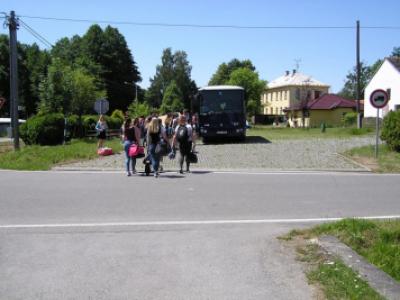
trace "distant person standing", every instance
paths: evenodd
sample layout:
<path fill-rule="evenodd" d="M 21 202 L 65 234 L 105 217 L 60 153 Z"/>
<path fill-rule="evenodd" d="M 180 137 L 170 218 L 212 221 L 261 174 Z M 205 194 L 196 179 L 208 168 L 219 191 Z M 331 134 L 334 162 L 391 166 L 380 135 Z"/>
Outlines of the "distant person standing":
<path fill-rule="evenodd" d="M 192 150 L 193 134 L 193 130 L 189 123 L 187 124 L 185 115 L 183 113 L 179 118 L 179 122 L 178 126 L 174 129 L 175 132 L 172 143 L 175 148 L 176 143 L 179 143 L 179 149 L 180 153 L 179 164 L 180 168 L 179 173 L 183 174 L 183 163 L 186 159 L 186 172 L 190 172 L 190 162 L 188 158 L 189 155 Z"/>
<path fill-rule="evenodd" d="M 105 139 L 106 139 L 106 134 L 108 127 L 104 117 L 104 115 L 100 115 L 100 116 L 95 128 L 97 132 L 98 144 L 98 148 L 103 148 Z"/>

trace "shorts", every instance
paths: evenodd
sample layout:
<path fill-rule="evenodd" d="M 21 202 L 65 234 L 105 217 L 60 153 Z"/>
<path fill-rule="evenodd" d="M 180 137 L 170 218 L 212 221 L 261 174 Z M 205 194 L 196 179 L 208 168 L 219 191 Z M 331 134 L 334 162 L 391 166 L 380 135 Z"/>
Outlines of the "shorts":
<path fill-rule="evenodd" d="M 104 139 L 102 140 L 106 139 L 106 133 L 103 129 L 103 131 L 100 131 L 98 135 L 97 134 L 98 139 Z"/>

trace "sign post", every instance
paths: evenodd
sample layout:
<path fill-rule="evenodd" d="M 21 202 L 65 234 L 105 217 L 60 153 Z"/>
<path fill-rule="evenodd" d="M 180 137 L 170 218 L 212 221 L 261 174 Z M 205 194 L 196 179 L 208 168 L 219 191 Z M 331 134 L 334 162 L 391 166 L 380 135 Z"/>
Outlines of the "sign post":
<path fill-rule="evenodd" d="M 109 101 L 105 99 L 97 99 L 94 105 L 94 110 L 99 114 L 104 114 L 108 112 L 109 108 Z"/>
<path fill-rule="evenodd" d="M 370 100 L 371 105 L 377 109 L 376 126 L 376 135 L 375 154 L 375 158 L 378 158 L 378 153 L 379 133 L 379 109 L 380 109 L 386 106 L 388 102 L 389 101 L 387 92 L 383 90 L 379 89 L 377 89 L 371 93 Z"/>

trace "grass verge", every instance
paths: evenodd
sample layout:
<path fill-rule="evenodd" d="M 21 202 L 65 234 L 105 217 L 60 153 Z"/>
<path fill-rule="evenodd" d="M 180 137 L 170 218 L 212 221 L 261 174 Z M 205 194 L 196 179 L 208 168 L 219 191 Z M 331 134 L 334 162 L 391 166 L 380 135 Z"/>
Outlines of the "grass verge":
<path fill-rule="evenodd" d="M 328 299 L 382 299 L 379 295 L 369 292 L 369 288 L 365 288 L 365 282 L 362 282 L 357 274 L 347 267 L 338 259 L 321 252 L 317 245 L 304 242 L 324 234 L 334 235 L 340 240 L 362 256 L 368 261 L 376 266 L 394 278 L 395 280 L 400 281 L 400 220 L 375 221 L 356 219 L 346 219 L 341 221 L 319 225 L 307 230 L 293 230 L 280 239 L 291 241 L 303 241 L 296 243 L 300 260 L 307 263 L 311 267 L 307 275 L 311 283 L 318 283 L 324 291 Z"/>
<path fill-rule="evenodd" d="M 368 283 L 361 279 L 359 275 L 350 268 L 345 265 L 341 260 L 330 256 L 322 252 L 317 245 L 311 245 L 304 246 L 303 250 L 299 250 L 299 259 L 313 265 L 309 272 L 307 273 L 307 277 L 310 283 L 318 285 L 324 293 L 327 299 L 385 299 L 367 284 Z"/>
<path fill-rule="evenodd" d="M 370 168 L 372 171 L 382 173 L 400 173 L 400 153 L 391 150 L 384 144 L 380 144 L 378 151 L 378 159 L 375 158 L 375 146 L 373 145 L 354 148 L 346 152 L 345 151 L 345 155 L 358 162 Z"/>
<path fill-rule="evenodd" d="M 73 140 L 70 144 L 54 146 L 41 146 L 35 145 L 22 147 L 18 152 L 10 151 L 6 151 L 0 154 L 0 169 L 25 170 L 50 170 L 54 165 L 70 162 L 93 159 L 97 157 L 97 140 L 93 139 L 83 139 L 81 140 Z M 113 139 L 106 142 L 106 146 L 113 148 L 114 152 L 119 152 L 123 149 L 119 139 Z"/>
<path fill-rule="evenodd" d="M 318 138 L 348 138 L 356 136 L 364 136 L 373 135 L 374 130 L 370 128 L 364 128 L 360 129 L 354 128 L 326 128 L 325 132 L 321 132 L 321 128 L 293 128 L 279 127 L 275 128 L 270 126 L 263 126 L 257 125 L 247 131 L 247 136 L 260 136 L 270 141 L 276 140 L 291 139 Z"/>

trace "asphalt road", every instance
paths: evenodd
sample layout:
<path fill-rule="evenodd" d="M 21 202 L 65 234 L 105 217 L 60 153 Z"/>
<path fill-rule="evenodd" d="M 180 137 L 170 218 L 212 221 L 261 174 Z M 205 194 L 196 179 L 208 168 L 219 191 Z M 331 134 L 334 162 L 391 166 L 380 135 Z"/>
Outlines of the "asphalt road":
<path fill-rule="evenodd" d="M 275 238 L 293 228 L 308 226 L 326 218 L 360 216 L 387 216 L 400 215 L 400 175 L 383 175 L 340 173 L 194 173 L 183 176 L 173 173 L 164 174 L 158 179 L 141 176 L 125 177 L 123 173 L 35 172 L 15 172 L 1 171 L 0 177 L 0 299 L 310 299 L 314 291 L 307 284 L 300 265 L 295 261 L 295 254 Z"/>

